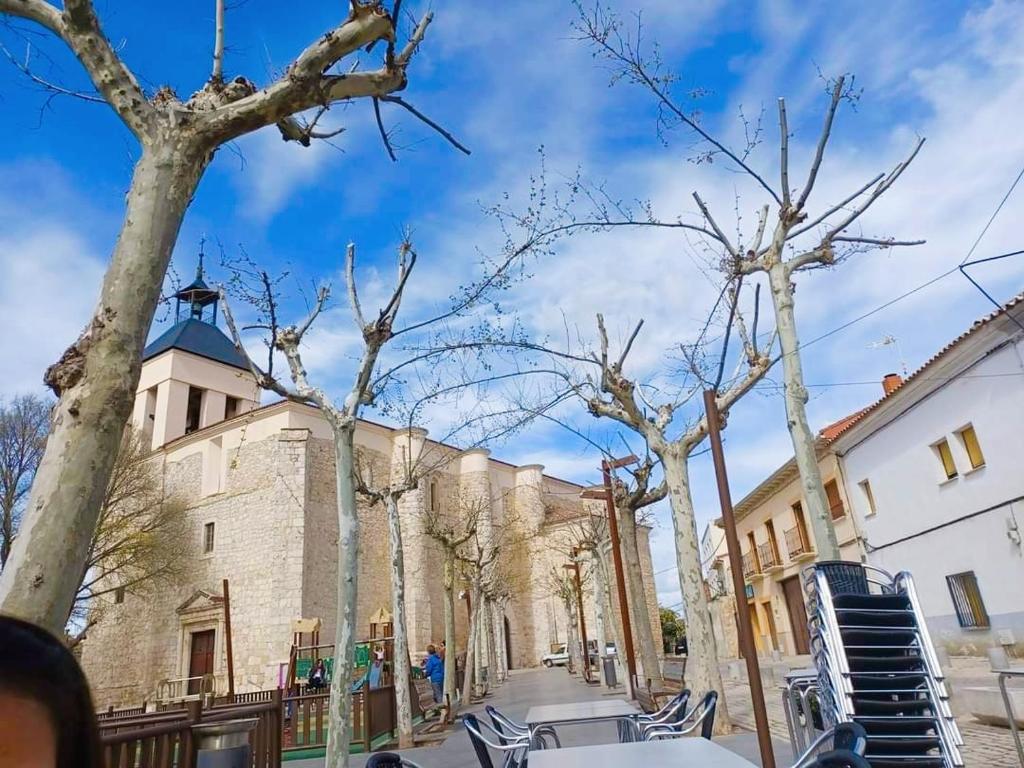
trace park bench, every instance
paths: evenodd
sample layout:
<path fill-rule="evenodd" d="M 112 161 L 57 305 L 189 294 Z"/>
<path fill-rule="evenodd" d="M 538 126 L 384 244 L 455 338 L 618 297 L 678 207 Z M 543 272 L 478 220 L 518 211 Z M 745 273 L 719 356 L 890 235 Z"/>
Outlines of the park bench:
<path fill-rule="evenodd" d="M 433 690 L 429 679 L 423 678 L 413 678 L 414 691 L 420 710 L 426 719 L 430 712 L 437 710 L 442 721 L 446 721 L 450 707 L 446 704 L 440 704 L 434 701 L 433 694 Z"/>
<path fill-rule="evenodd" d="M 654 682 L 650 677 L 641 681 L 634 675 L 633 680 L 636 699 L 645 712 L 651 713 L 661 708 L 668 700 L 682 689 L 685 675 L 686 657 L 666 658 L 662 665 L 662 677 L 656 688 Z"/>

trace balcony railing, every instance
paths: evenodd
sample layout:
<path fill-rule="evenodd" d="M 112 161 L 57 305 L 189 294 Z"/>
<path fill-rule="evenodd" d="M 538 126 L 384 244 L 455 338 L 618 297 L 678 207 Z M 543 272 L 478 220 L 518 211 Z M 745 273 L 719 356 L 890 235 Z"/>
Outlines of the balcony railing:
<path fill-rule="evenodd" d="M 812 552 L 811 548 L 806 540 L 805 536 L 799 527 L 794 527 L 785 531 L 785 539 L 788 552 L 791 560 L 801 555 L 807 554 Z"/>
<path fill-rule="evenodd" d="M 768 542 L 758 545 L 757 552 L 763 571 L 781 565 L 779 559 L 776 555 L 775 549 L 769 541 Z"/>
<path fill-rule="evenodd" d="M 743 574 L 745 578 L 747 578 L 759 572 L 757 561 L 753 552 L 743 553 L 742 558 Z"/>

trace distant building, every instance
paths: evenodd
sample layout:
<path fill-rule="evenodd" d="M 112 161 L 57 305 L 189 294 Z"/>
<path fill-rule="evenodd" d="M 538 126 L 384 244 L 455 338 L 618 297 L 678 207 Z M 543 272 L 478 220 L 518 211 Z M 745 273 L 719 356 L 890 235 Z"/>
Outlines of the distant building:
<path fill-rule="evenodd" d="M 791 458 L 735 505 L 735 517 L 741 549 L 746 593 L 743 600 L 749 613 L 758 653 L 777 651 L 785 655 L 801 655 L 810 653 L 804 596 L 800 579 L 800 569 L 816 559 L 818 549 L 808 518 L 795 459 Z M 843 559 L 860 561 L 862 553 L 859 531 L 850 513 L 840 469 L 829 441 L 854 418 L 854 414 L 819 431 L 816 440 L 818 464 L 830 505 L 830 511 Z M 724 544 L 718 554 L 725 589 L 730 595 L 720 595 L 717 600 L 719 614 L 735 612 L 735 602 L 731 599 L 732 577 Z M 723 629 L 719 644 L 722 657 L 739 655 L 735 642 L 735 616 L 720 616 L 716 623 Z"/>
<path fill-rule="evenodd" d="M 885 395 L 840 431 L 830 447 L 840 456 L 848 493 L 866 544 L 867 563 L 893 573 L 905 570 L 913 575 L 933 639 L 952 653 L 984 654 L 987 647 L 1002 645 L 1024 653 L 1024 558 L 1021 529 L 1024 524 L 1024 329 L 1024 297 L 1023 293 L 998 310 L 981 319 L 905 380 L 893 375 Z"/>
<path fill-rule="evenodd" d="M 334 452 L 329 425 L 316 408 L 286 401 L 261 406 L 256 381 L 230 340 L 216 327 L 217 293 L 207 286 L 200 271 L 195 281 L 176 295 L 187 315 L 145 349 L 133 417 L 134 426 L 147 436 L 168 492 L 185 500 L 195 555 L 180 583 L 162 586 L 156 594 L 133 595 L 130 588 L 94 605 L 97 622 L 81 646 L 81 659 L 98 706 L 152 701 L 161 681 L 213 674 L 219 691 L 225 690 L 227 669 L 222 579 L 229 578 L 236 691 L 278 687 L 288 662 L 295 619 L 322 620 L 321 642 L 333 643 L 335 630 L 337 525 Z M 540 464 L 517 466 L 491 458 L 486 450 L 461 451 L 429 440 L 423 430 L 409 432 L 361 420 L 354 439 L 363 459 L 386 475 L 405 450 L 432 450 L 451 459 L 400 503 L 407 579 L 406 609 L 411 651 L 418 660 L 428 643 L 443 639 L 443 559 L 438 544 L 423 531 L 425 509 L 454 510 L 457 498 L 469 496 L 485 505 L 489 513 L 481 524 L 499 529 L 512 512 L 531 536 L 513 555 L 517 586 L 502 618 L 510 666 L 535 666 L 553 644 L 566 639 L 566 616 L 547 583 L 549 573 L 567 562 L 566 531 L 586 512 L 579 485 L 545 475 Z M 388 529 L 382 511 L 359 502 L 361 533 L 356 617 L 358 637 L 370 637 L 374 617 L 391 611 Z M 638 531 L 649 616 L 660 648 L 660 631 L 647 528 Z M 456 608 L 457 649 L 464 650 L 467 618 L 462 600 Z M 588 627 L 594 627 L 592 590 L 584 591 Z M 613 593 L 612 615 L 619 614 Z"/>

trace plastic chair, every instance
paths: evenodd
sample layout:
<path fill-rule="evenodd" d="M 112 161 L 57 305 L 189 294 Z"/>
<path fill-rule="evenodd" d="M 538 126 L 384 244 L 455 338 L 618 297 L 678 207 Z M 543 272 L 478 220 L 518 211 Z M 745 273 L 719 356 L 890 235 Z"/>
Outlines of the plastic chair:
<path fill-rule="evenodd" d="M 505 744 L 504 738 L 506 730 L 514 738 L 520 738 L 525 737 L 529 740 L 530 732 L 528 725 L 514 721 L 491 705 L 486 705 L 485 710 L 492 721 L 493 729 L 499 736 L 499 741 Z M 562 746 L 553 726 L 541 726 L 535 733 L 540 748 L 548 748 L 548 737 L 552 739 L 557 749 Z"/>
<path fill-rule="evenodd" d="M 700 727 L 700 736 L 707 739 L 711 740 L 717 703 L 718 693 L 712 690 L 707 693 L 700 703 L 696 706 L 679 721 L 672 723 L 654 724 L 647 727 L 643 734 L 643 740 L 650 741 L 666 738 L 673 738 L 688 735 Z"/>
<path fill-rule="evenodd" d="M 823 755 L 834 753 L 849 752 L 862 756 L 866 752 L 867 736 L 865 729 L 856 722 L 843 722 L 830 729 L 817 738 L 797 760 L 791 768 L 810 768 L 818 765 L 817 759 Z M 830 765 L 826 763 L 821 765 Z"/>
<path fill-rule="evenodd" d="M 365 764 L 365 768 L 421 768 L 418 764 L 406 760 L 396 753 L 386 752 L 379 752 L 373 754 Z"/>
<path fill-rule="evenodd" d="M 507 768 L 524 765 L 529 749 L 529 737 L 517 737 L 511 740 L 491 727 L 477 719 L 475 715 L 465 714 L 462 719 L 470 738 L 473 747 L 482 768 L 495 768 L 489 752 L 488 748 L 504 753 L 503 766 Z M 483 735 L 482 728 L 487 728 L 499 738 L 499 742 L 493 742 Z"/>

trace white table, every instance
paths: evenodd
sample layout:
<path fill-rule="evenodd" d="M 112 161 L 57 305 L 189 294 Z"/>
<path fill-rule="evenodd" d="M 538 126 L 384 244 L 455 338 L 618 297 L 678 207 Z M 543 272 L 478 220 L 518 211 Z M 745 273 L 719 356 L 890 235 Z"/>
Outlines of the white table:
<path fill-rule="evenodd" d="M 632 703 L 624 699 L 604 699 L 581 702 L 532 706 L 526 714 L 525 721 L 530 730 L 531 748 L 538 747 L 535 737 L 539 727 L 548 726 L 614 721 L 625 724 L 629 729 L 635 729 L 634 717 L 640 712 Z"/>
<path fill-rule="evenodd" d="M 550 750 L 531 751 L 529 757 L 529 768 L 622 768 L 626 766 L 642 766 L 649 768 L 668 766 L 675 768 L 753 768 L 754 764 L 721 746 L 703 738 L 695 737 L 685 737 L 647 742 L 606 744 Z"/>

